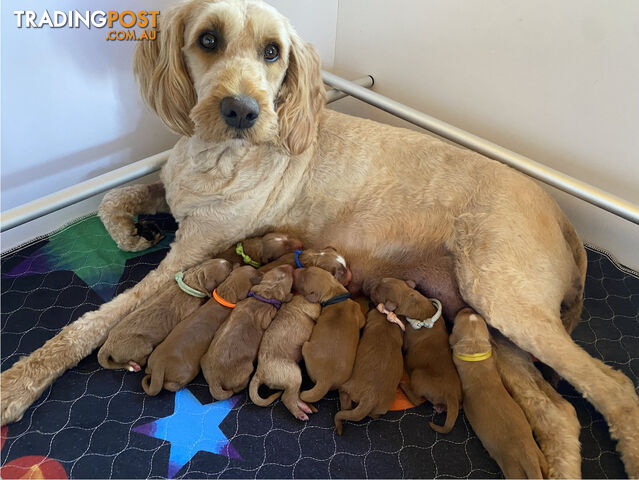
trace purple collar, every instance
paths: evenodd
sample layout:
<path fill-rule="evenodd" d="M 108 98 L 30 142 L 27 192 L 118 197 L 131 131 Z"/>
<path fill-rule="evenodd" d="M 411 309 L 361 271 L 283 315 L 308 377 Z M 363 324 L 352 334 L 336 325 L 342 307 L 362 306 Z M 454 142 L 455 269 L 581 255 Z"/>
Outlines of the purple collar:
<path fill-rule="evenodd" d="M 255 293 L 251 290 L 248 294 L 249 297 L 252 297 L 262 302 L 269 304 L 273 306 L 278 310 L 280 309 L 282 302 L 278 300 L 274 299 L 268 299 L 260 295 Z"/>

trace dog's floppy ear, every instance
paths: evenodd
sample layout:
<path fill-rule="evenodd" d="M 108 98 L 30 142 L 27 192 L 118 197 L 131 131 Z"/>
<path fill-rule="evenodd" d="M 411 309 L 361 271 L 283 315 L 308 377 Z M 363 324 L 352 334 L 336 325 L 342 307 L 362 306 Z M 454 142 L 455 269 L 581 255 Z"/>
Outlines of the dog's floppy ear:
<path fill-rule="evenodd" d="M 406 283 L 410 288 L 415 289 L 416 287 L 416 282 L 415 282 L 412 280 L 405 280 Z"/>
<path fill-rule="evenodd" d="M 187 5 L 180 5 L 168 11 L 160 17 L 159 28 L 155 40 L 143 40 L 138 43 L 134 57 L 134 73 L 138 81 L 142 97 L 150 108 L 154 110 L 163 122 L 172 130 L 183 135 L 189 136 L 193 134 L 194 127 L 189 114 L 196 102 L 196 94 L 182 54 L 182 49 L 184 42 L 184 20 L 190 10 Z"/>
<path fill-rule="evenodd" d="M 278 96 L 278 106 L 279 132 L 280 140 L 285 148 L 293 155 L 301 154 L 310 146 L 317 132 L 317 127 L 320 113 L 325 103 L 326 95 L 320 72 L 320 58 L 311 45 L 302 41 L 296 33 L 292 30 L 288 69 Z"/>

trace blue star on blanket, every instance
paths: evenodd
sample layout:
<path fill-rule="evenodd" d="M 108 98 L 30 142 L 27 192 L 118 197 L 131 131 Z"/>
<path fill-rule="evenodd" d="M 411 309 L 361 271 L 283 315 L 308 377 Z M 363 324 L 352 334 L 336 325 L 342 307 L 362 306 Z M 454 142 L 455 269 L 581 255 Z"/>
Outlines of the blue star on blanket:
<path fill-rule="evenodd" d="M 223 401 L 219 401 L 208 404 L 201 404 L 188 389 L 185 388 L 176 392 L 174 414 L 136 427 L 132 431 L 171 442 L 168 470 L 168 477 L 173 478 L 178 471 L 199 451 L 204 451 L 232 458 L 241 458 L 219 427 L 221 423 L 238 401 L 240 396 L 235 396 Z"/>

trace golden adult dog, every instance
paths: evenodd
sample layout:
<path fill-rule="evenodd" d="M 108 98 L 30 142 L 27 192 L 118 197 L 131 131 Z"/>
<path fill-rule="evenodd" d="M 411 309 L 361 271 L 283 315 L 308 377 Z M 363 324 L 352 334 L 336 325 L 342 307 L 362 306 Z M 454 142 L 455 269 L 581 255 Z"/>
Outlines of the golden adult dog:
<path fill-rule="evenodd" d="M 530 179 L 504 165 L 432 137 L 327 110 L 317 54 L 301 40 L 285 18 L 267 4 L 250 0 L 190 0 L 162 13 L 157 41 L 139 42 L 133 65 L 145 101 L 171 129 L 182 134 L 161 174 L 163 184 L 112 191 L 105 199 L 100 214 L 113 238 L 127 237 L 134 225 L 134 217 L 122 218 L 123 214 L 169 209 L 180 224 L 174 244 L 163 262 L 139 284 L 70 325 L 43 346 L 2 374 L 2 423 L 16 421 L 54 379 L 94 350 L 113 326 L 176 272 L 194 265 L 242 239 L 275 230 L 297 236 L 308 249 L 333 244 L 344 256 L 352 269 L 354 287 L 384 276 L 415 280 L 421 292 L 441 300 L 450 319 L 465 302 L 518 346 L 545 362 L 576 387 L 606 417 L 629 475 L 639 477 L 639 399 L 629 378 L 592 357 L 574 343 L 567 332 L 580 318 L 586 266 L 585 250 L 570 223 L 552 199 Z M 575 411 L 554 409 L 546 413 L 577 423 Z M 139 249 L 152 243 L 146 240 L 131 246 Z"/>

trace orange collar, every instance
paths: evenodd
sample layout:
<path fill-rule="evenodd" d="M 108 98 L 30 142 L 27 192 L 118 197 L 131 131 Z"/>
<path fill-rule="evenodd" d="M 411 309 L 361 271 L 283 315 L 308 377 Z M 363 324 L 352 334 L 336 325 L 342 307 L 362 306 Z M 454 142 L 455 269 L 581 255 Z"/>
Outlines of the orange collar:
<path fill-rule="evenodd" d="M 212 293 L 213 298 L 221 305 L 230 308 L 235 308 L 236 304 L 227 301 L 220 297 L 215 288 Z"/>

